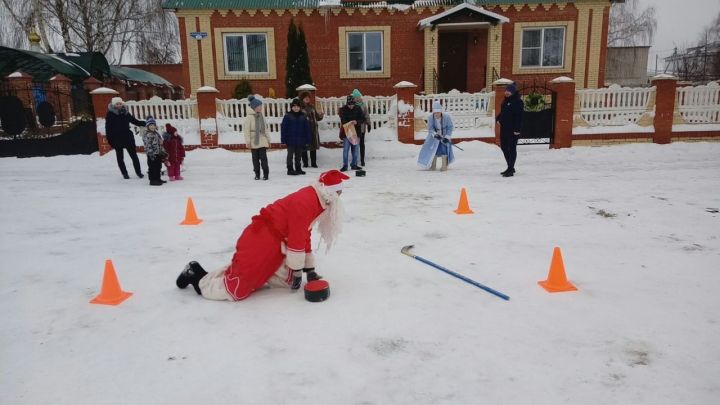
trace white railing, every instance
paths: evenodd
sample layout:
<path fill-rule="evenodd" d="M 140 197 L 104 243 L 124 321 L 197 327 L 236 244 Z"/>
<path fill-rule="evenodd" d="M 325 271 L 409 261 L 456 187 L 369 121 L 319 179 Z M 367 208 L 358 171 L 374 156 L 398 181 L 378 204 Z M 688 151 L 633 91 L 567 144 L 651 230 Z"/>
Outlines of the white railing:
<path fill-rule="evenodd" d="M 686 122 L 691 124 L 710 123 L 720 123 L 720 85 L 716 82 L 711 82 L 704 86 L 686 87 L 681 87 L 676 89 L 676 99 L 675 104 L 682 117 Z"/>
<path fill-rule="evenodd" d="M 656 87 L 644 88 L 624 88 L 617 85 L 612 85 L 608 88 L 596 89 L 585 89 L 577 90 L 575 95 L 579 97 L 580 105 L 579 115 L 591 126 L 635 124 L 648 109 L 648 103 Z"/>
<path fill-rule="evenodd" d="M 492 116 L 494 108 L 492 104 L 494 93 L 489 92 L 477 93 L 462 93 L 454 90 L 447 93 L 428 95 L 415 95 L 415 116 L 419 118 L 426 116 L 432 112 L 432 102 L 439 101 L 443 107 L 444 111 L 451 113 L 455 129 L 471 129 L 478 128 L 492 121 L 487 119 L 488 116 Z"/>
<path fill-rule="evenodd" d="M 153 117 L 157 120 L 170 120 L 189 119 L 197 117 L 197 102 L 195 99 L 173 100 L 162 99 L 156 96 L 148 100 L 138 101 L 126 101 L 125 103 L 129 112 L 136 118 L 142 120 L 149 116 Z"/>
<path fill-rule="evenodd" d="M 249 106 L 246 98 L 242 99 L 217 100 L 216 103 L 219 116 L 233 131 L 242 132 L 242 128 Z M 388 125 L 390 108 L 396 96 L 386 96 L 376 97 L 364 96 L 363 100 L 367 105 L 373 130 Z M 286 112 L 290 110 L 291 99 L 279 99 L 263 98 L 263 113 L 270 133 L 279 133 L 282 119 Z M 320 129 L 338 129 L 340 122 L 337 112 L 345 103 L 347 97 L 321 98 L 317 96 L 316 101 L 317 110 L 326 114 L 319 124 Z"/>

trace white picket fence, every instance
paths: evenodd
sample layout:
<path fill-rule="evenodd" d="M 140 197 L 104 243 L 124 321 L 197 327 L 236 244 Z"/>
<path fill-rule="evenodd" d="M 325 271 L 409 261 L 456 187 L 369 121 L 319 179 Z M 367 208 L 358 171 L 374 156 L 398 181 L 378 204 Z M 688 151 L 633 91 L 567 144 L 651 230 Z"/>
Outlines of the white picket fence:
<path fill-rule="evenodd" d="M 676 106 L 683 119 L 690 124 L 720 123 L 720 85 L 716 82 L 711 82 L 704 86 L 684 87 L 676 89 Z"/>
<path fill-rule="evenodd" d="M 420 117 L 428 115 L 432 112 L 432 102 L 439 101 L 443 107 L 444 111 L 449 112 L 452 116 L 454 128 L 459 129 L 472 129 L 487 125 L 487 116 L 493 117 L 494 104 L 493 103 L 494 93 L 490 92 L 476 93 L 463 93 L 453 90 L 448 93 L 428 95 L 415 95 L 415 116 Z"/>
<path fill-rule="evenodd" d="M 218 119 L 230 127 L 232 131 L 241 132 L 249 106 L 247 98 L 239 99 L 217 100 Z M 368 108 L 372 129 L 376 129 L 387 125 L 393 119 L 391 108 L 396 96 L 380 96 L 376 97 L 364 96 L 363 100 Z M 316 109 L 324 114 L 323 119 L 318 123 L 320 129 L 339 129 L 340 121 L 338 111 L 346 103 L 346 97 L 338 97 L 324 98 L 316 97 Z M 263 113 L 270 133 L 279 133 L 282 119 L 286 112 L 290 110 L 291 99 L 279 99 L 263 98 Z"/>
<path fill-rule="evenodd" d="M 125 103 L 128 110 L 132 115 L 138 119 L 143 120 L 150 115 L 157 120 L 176 120 L 197 118 L 197 102 L 195 99 L 175 100 L 168 100 L 155 96 L 148 100 L 138 101 L 126 101 Z"/>
<path fill-rule="evenodd" d="M 647 110 L 651 95 L 655 92 L 655 87 L 645 88 L 624 88 L 617 85 L 612 85 L 608 88 L 594 89 L 583 89 L 575 91 L 578 98 L 579 96 L 580 110 L 575 112 L 580 114 L 585 121 L 591 126 L 610 126 L 635 124 Z"/>

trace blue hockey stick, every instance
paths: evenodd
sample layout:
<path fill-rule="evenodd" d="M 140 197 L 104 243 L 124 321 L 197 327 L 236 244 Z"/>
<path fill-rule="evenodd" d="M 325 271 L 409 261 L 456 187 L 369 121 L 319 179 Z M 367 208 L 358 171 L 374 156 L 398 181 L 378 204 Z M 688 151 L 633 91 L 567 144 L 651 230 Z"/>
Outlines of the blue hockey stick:
<path fill-rule="evenodd" d="M 471 279 L 436 264 L 428 260 L 416 255 L 410 253 L 410 249 L 412 249 L 414 245 L 409 245 L 401 248 L 401 253 L 402 253 L 415 259 L 438 269 L 442 271 L 466 282 L 484 290 L 496 296 L 505 300 L 509 300 L 510 297 L 498 291 L 484 285 Z"/>

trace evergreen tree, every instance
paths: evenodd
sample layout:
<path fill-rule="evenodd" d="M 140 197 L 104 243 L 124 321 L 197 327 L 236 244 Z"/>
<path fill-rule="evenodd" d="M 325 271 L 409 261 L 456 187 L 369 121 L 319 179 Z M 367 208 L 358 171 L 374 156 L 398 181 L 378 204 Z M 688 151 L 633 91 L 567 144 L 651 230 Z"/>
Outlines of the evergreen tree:
<path fill-rule="evenodd" d="M 311 75 L 309 64 L 309 59 L 307 45 L 303 28 L 301 24 L 299 31 L 298 44 L 299 48 L 298 57 L 296 68 L 295 76 L 298 86 L 305 84 L 312 84 L 313 82 Z"/>
<path fill-rule="evenodd" d="M 296 92 L 295 88 L 299 86 L 297 83 L 294 75 L 297 68 L 298 50 L 299 52 L 298 42 L 299 34 L 293 18 L 291 19 L 288 31 L 287 42 L 286 74 L 285 84 L 286 82 L 286 97 L 291 98 L 295 96 Z"/>

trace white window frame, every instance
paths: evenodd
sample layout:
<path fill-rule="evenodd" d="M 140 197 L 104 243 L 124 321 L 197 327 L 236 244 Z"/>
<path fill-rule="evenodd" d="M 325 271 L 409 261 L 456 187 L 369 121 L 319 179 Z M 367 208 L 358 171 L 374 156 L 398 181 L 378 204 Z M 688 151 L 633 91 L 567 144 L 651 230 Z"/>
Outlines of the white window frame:
<path fill-rule="evenodd" d="M 561 68 L 564 66 L 567 35 L 567 30 L 565 26 L 548 26 L 546 27 L 531 27 L 523 28 L 521 32 L 520 64 L 520 68 Z M 559 65 L 543 65 L 545 46 L 545 36 L 544 34 L 546 29 L 561 29 L 563 34 L 562 41 L 562 47 L 560 51 L 561 60 Z M 523 51 L 527 49 L 537 49 L 537 47 L 525 47 L 523 43 L 524 39 L 524 33 L 527 31 L 540 31 L 540 46 L 539 65 L 524 65 L 522 61 Z"/>
<path fill-rule="evenodd" d="M 223 56 L 226 75 L 236 75 L 240 74 L 247 75 L 252 75 L 256 74 L 261 75 L 267 75 L 270 71 L 270 60 L 268 43 L 269 39 L 267 33 L 261 32 L 242 32 L 234 33 L 227 32 L 222 34 L 222 38 L 224 57 Z M 265 37 L 265 45 L 266 71 L 249 72 L 249 65 L 247 41 L 247 35 L 261 35 Z M 245 63 L 245 71 L 230 70 L 229 64 L 227 44 L 226 37 L 243 37 L 243 55 Z"/>
<path fill-rule="evenodd" d="M 347 73 L 381 73 L 385 71 L 384 48 L 384 31 L 380 30 L 376 31 L 349 31 L 346 33 L 347 65 Z M 380 44 L 379 53 L 381 70 L 367 70 L 367 34 L 380 34 Z M 350 56 L 350 35 L 362 35 L 363 41 L 363 48 L 362 52 L 363 56 L 363 70 L 351 69 L 350 64 L 351 59 Z"/>

